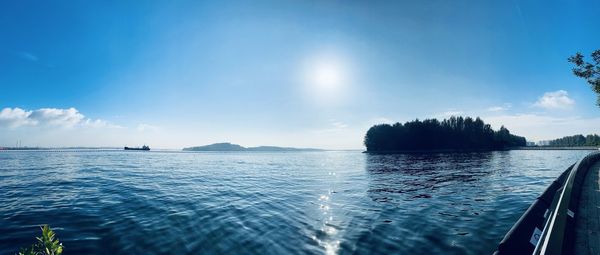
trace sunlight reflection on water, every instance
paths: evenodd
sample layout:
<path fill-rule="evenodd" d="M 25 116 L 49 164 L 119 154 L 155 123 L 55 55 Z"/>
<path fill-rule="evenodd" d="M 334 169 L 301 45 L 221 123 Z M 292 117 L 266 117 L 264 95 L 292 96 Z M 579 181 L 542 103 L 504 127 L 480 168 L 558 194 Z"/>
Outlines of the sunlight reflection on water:
<path fill-rule="evenodd" d="M 319 197 L 320 204 L 320 208 L 323 214 L 323 219 L 322 217 L 323 224 L 320 230 L 324 233 L 324 236 L 318 240 L 319 244 L 325 249 L 325 254 L 336 254 L 339 248 L 340 240 L 336 239 L 337 230 L 330 224 L 333 224 L 333 212 L 330 207 L 330 199 L 332 194 L 332 190 L 330 190 L 325 194 Z M 336 175 L 331 173 L 328 175 Z"/>

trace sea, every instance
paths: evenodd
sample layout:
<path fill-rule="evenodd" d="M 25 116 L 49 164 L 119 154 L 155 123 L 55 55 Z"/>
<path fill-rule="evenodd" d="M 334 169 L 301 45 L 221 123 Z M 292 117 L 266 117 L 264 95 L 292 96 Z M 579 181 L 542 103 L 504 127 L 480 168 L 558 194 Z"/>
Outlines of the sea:
<path fill-rule="evenodd" d="M 22 247 L 29 247 L 41 233 L 40 226 L 48 223 L 64 247 L 65 254 L 492 254 L 505 234 L 530 205 L 557 176 L 590 151 L 550 151 L 520 150 L 464 153 L 369 154 L 358 151 L 257 152 L 99 151 L 92 150 L 68 151 L 0 151 L 0 254 L 14 254 Z"/>

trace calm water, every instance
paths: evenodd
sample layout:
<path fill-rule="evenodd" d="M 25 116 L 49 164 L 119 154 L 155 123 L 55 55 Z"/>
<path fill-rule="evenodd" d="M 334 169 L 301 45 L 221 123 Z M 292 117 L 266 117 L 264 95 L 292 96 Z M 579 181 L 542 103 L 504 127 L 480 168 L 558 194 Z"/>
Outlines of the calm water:
<path fill-rule="evenodd" d="M 357 152 L 243 153 L 113 152 L 0 152 L 0 254 L 14 254 L 20 247 L 32 244 L 41 224 L 51 224 L 66 247 L 66 254 L 344 254 L 352 253 L 451 254 L 490 254 L 506 232 L 530 204 L 560 172 L 589 152 L 585 151 L 520 151 L 477 153 L 454 153 L 407 155 L 368 155 Z"/>

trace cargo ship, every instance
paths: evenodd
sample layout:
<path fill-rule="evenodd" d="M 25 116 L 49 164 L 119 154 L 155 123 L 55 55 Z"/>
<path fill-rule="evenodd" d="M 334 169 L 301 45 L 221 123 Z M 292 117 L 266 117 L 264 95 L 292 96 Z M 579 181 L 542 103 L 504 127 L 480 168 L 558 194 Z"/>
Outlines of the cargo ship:
<path fill-rule="evenodd" d="M 143 145 L 140 149 L 140 147 L 124 147 L 124 150 L 133 150 L 148 151 L 150 150 L 150 147 L 146 145 Z"/>

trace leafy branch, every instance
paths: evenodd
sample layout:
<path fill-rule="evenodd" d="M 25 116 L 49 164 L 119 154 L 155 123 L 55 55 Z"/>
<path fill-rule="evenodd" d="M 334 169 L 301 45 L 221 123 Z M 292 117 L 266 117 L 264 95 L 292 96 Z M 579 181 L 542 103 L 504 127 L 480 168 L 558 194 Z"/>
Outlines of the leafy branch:
<path fill-rule="evenodd" d="M 598 94 L 597 104 L 600 108 L 600 50 L 596 50 L 590 55 L 594 63 L 587 62 L 584 60 L 584 56 L 579 52 L 572 56 L 568 58 L 568 61 L 574 64 L 573 73 L 577 76 L 587 80 L 590 85 L 595 93 Z"/>
<path fill-rule="evenodd" d="M 48 225 L 44 225 L 41 227 L 42 233 L 42 237 L 36 237 L 38 243 L 34 244 L 29 248 L 23 248 L 19 251 L 18 255 L 58 255 L 62 254 L 64 246 L 59 241 L 55 236 L 55 232 L 50 229 Z"/>

